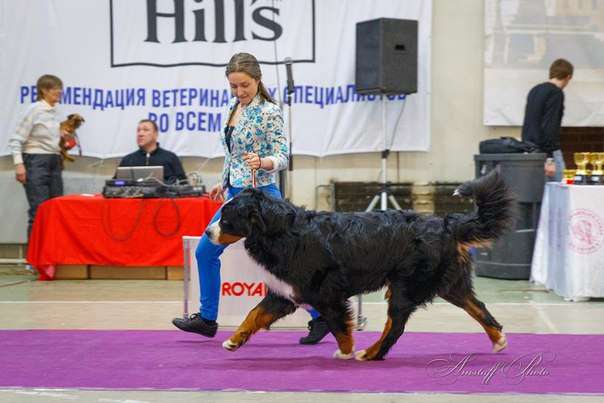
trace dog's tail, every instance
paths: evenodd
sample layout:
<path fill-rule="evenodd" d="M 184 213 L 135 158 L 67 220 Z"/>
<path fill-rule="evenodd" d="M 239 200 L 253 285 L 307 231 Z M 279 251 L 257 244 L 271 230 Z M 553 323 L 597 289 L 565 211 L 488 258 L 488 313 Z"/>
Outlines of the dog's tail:
<path fill-rule="evenodd" d="M 460 215 L 449 221 L 448 226 L 454 237 L 463 247 L 488 246 L 512 227 L 514 219 L 515 200 L 497 169 L 495 169 L 487 175 L 472 181 L 467 182 L 461 185 L 455 190 L 454 195 L 473 198 L 477 208 L 471 213 Z"/>

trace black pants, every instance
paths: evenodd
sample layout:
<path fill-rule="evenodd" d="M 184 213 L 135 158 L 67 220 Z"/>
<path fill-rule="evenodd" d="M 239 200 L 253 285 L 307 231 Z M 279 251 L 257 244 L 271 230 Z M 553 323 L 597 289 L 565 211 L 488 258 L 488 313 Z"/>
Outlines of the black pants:
<path fill-rule="evenodd" d="M 29 206 L 28 215 L 28 228 L 27 233 L 29 242 L 32 227 L 37 210 L 40 204 L 49 199 L 63 194 L 62 170 L 60 156 L 55 154 L 23 154 L 23 158 L 26 171 L 26 182 L 24 185 Z"/>

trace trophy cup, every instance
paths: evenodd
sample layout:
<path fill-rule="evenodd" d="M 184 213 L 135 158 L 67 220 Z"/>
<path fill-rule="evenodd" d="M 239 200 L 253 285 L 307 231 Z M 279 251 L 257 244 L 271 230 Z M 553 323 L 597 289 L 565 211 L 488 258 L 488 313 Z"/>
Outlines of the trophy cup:
<path fill-rule="evenodd" d="M 589 184 L 596 185 L 601 185 L 604 181 L 604 172 L 602 168 L 604 161 L 604 153 L 600 152 L 595 153 L 590 153 L 590 163 L 594 169 L 593 169 L 589 178 Z"/>
<path fill-rule="evenodd" d="M 564 169 L 563 174 L 564 182 L 567 184 L 573 184 L 574 182 L 574 178 L 576 173 L 576 169 Z"/>
<path fill-rule="evenodd" d="M 577 165 L 577 169 L 575 174 L 574 183 L 579 185 L 588 184 L 588 173 L 586 167 L 589 162 L 589 157 L 590 153 L 586 152 L 573 153 L 573 155 L 575 164 Z"/>

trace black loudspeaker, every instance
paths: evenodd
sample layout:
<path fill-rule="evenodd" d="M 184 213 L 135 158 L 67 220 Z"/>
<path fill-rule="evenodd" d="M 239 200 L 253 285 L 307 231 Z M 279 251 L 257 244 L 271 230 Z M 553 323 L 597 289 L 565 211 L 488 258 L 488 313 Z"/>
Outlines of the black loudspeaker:
<path fill-rule="evenodd" d="M 356 23 L 356 59 L 355 82 L 357 94 L 409 94 L 417 92 L 418 36 L 418 21 L 386 18 L 372 20 Z"/>

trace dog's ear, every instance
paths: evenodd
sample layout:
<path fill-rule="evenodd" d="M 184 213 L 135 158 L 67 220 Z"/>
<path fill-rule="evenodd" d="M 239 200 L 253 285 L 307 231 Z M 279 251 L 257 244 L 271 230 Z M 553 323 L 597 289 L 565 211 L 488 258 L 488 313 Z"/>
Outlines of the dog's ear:
<path fill-rule="evenodd" d="M 75 114 L 70 114 L 67 116 L 67 120 L 71 120 L 72 119 L 75 117 Z"/>
<path fill-rule="evenodd" d="M 266 231 L 266 224 L 260 213 L 257 209 L 253 209 L 250 213 L 249 215 L 249 219 L 252 227 L 253 229 L 255 227 L 259 229 L 261 233 L 267 232 Z"/>
<path fill-rule="evenodd" d="M 269 202 L 261 203 L 260 208 L 261 213 L 266 225 L 266 232 L 273 234 L 282 234 L 287 232 L 292 229 L 292 225 L 296 218 L 295 211 L 292 210 L 284 203 L 277 201 L 273 203 Z"/>

